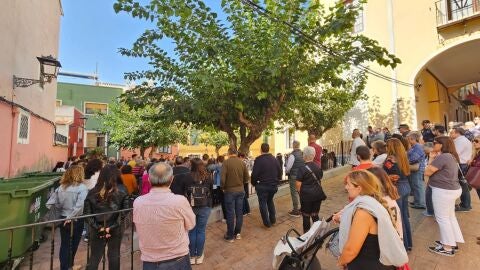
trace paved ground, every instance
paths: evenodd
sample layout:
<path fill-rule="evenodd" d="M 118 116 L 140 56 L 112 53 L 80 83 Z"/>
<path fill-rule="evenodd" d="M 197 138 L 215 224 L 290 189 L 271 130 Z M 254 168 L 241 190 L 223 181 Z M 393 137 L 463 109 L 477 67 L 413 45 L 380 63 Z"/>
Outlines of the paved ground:
<path fill-rule="evenodd" d="M 220 221 L 208 225 L 207 233 L 206 254 L 205 260 L 203 265 L 194 266 L 193 269 L 271 269 L 273 248 L 281 237 L 292 227 L 302 231 L 301 218 L 292 218 L 286 213 L 292 208 L 289 195 L 276 196 L 277 215 L 277 226 L 270 229 L 264 228 L 257 208 L 252 209 L 252 214 L 244 218 L 244 226 L 242 232 L 242 239 L 233 243 L 224 242 L 222 238 L 226 230 L 226 225 Z M 476 245 L 476 236 L 480 236 L 480 204 L 476 193 L 472 192 L 473 210 L 469 213 L 457 213 L 466 243 L 460 246 L 460 252 L 453 258 L 445 257 L 428 252 L 427 248 L 433 241 L 438 239 L 438 227 L 433 218 L 425 218 L 421 215 L 421 211 L 411 209 L 411 222 L 414 232 L 414 247 L 410 255 L 410 265 L 413 270 L 439 270 L 448 269 L 469 270 L 480 269 L 480 245 Z M 327 216 L 341 208 L 346 202 L 346 194 L 343 188 L 343 175 L 327 180 L 323 185 L 326 191 L 328 198 L 321 207 L 321 216 Z M 35 253 L 33 269 L 49 269 L 50 251 L 50 246 L 47 242 L 41 246 L 40 250 Z M 335 260 L 326 250 L 320 250 L 317 255 L 324 269 L 338 269 L 335 265 Z M 130 269 L 130 234 L 126 234 L 122 251 L 122 269 Z M 86 261 L 86 244 L 82 242 L 76 258 L 76 268 L 83 269 Z M 138 251 L 134 256 L 134 269 L 142 269 Z M 56 256 L 54 269 L 58 269 L 58 260 Z M 27 265 L 24 261 L 20 269 L 27 269 Z M 58 254 L 58 245 L 54 253 Z"/>

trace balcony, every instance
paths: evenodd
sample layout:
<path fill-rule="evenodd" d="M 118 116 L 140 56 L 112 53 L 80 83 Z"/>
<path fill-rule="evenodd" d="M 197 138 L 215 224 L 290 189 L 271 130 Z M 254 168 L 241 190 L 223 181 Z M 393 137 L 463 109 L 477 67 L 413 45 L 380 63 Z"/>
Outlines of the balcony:
<path fill-rule="evenodd" d="M 57 133 L 55 133 L 54 136 L 54 141 L 55 145 L 67 145 L 68 138 L 65 136 L 61 134 Z"/>
<path fill-rule="evenodd" d="M 436 2 L 437 28 L 439 30 L 449 26 L 464 22 L 469 19 L 480 17 L 480 0 L 440 0 Z"/>

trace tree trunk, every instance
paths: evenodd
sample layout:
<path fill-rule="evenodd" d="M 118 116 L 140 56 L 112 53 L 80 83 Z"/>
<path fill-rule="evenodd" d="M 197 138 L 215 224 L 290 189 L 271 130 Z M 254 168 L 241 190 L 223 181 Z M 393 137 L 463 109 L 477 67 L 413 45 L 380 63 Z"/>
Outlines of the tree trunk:
<path fill-rule="evenodd" d="M 142 159 L 146 158 L 144 156 L 146 148 L 145 147 L 141 147 L 140 150 L 140 155 L 142 158 Z"/>
<path fill-rule="evenodd" d="M 240 145 L 239 152 L 243 153 L 247 156 L 249 156 L 250 152 L 250 147 L 256 140 L 260 138 L 263 130 L 261 129 L 250 129 L 248 134 L 247 136 L 245 131 L 241 136 L 241 140 Z"/>
<path fill-rule="evenodd" d="M 221 156 L 219 155 L 219 151 L 221 147 L 220 145 L 220 147 L 216 146 L 215 149 L 216 157 Z"/>
<path fill-rule="evenodd" d="M 237 148 L 237 138 L 236 136 L 233 132 L 228 134 L 229 138 L 229 150 L 235 150 L 236 152 Z"/>
<path fill-rule="evenodd" d="M 149 154 L 149 159 L 151 160 L 153 156 L 153 154 L 155 150 L 156 146 L 151 146 L 151 150 Z"/>

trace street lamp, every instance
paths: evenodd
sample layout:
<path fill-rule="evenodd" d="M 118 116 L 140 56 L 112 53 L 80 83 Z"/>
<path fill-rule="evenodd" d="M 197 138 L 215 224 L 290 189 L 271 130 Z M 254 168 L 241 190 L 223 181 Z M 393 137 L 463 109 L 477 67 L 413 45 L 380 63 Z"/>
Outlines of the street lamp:
<path fill-rule="evenodd" d="M 40 79 L 33 79 L 18 77 L 14 75 L 13 78 L 13 88 L 20 87 L 27 87 L 38 83 L 42 89 L 45 83 L 50 83 L 53 78 L 57 78 L 58 72 L 61 65 L 57 59 L 50 55 L 51 56 L 42 56 L 37 58 L 40 64 Z"/>

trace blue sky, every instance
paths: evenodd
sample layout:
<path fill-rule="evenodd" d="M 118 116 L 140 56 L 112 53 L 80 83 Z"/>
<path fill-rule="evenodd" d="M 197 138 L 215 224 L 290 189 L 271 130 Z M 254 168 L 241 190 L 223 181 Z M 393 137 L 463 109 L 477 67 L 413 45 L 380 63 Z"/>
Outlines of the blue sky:
<path fill-rule="evenodd" d="M 129 48 L 136 39 L 150 24 L 145 21 L 138 20 L 130 17 L 124 13 L 116 14 L 113 9 L 113 5 L 114 1 L 106 0 L 84 0 L 80 1 L 70 0 L 62 0 L 64 15 L 61 20 L 60 49 L 59 58 L 62 65 L 62 71 L 85 73 L 91 74 L 95 72 L 97 63 L 100 81 L 105 82 L 124 84 L 123 73 L 125 72 L 144 69 L 148 67 L 147 61 L 143 59 L 124 57 L 117 52 L 119 47 L 125 47 Z M 93 83 L 91 81 L 60 76 L 58 80 L 63 81 L 81 83 Z"/>
<path fill-rule="evenodd" d="M 124 57 L 118 53 L 118 48 L 123 47 L 129 48 L 140 34 L 146 29 L 152 27 L 150 22 L 131 18 L 127 13 L 116 14 L 113 9 L 114 0 L 62 0 L 64 15 L 61 20 L 60 48 L 59 57 L 63 71 L 93 74 L 98 63 L 98 72 L 100 81 L 104 82 L 124 84 L 125 81 L 123 77 L 125 72 L 148 69 L 148 65 L 146 59 Z M 94 81 L 60 76 L 58 81 L 90 84 Z M 206 0 L 205 3 L 215 5 L 215 11 L 219 10 L 219 0 Z M 165 43 L 167 47 L 173 45 Z"/>

